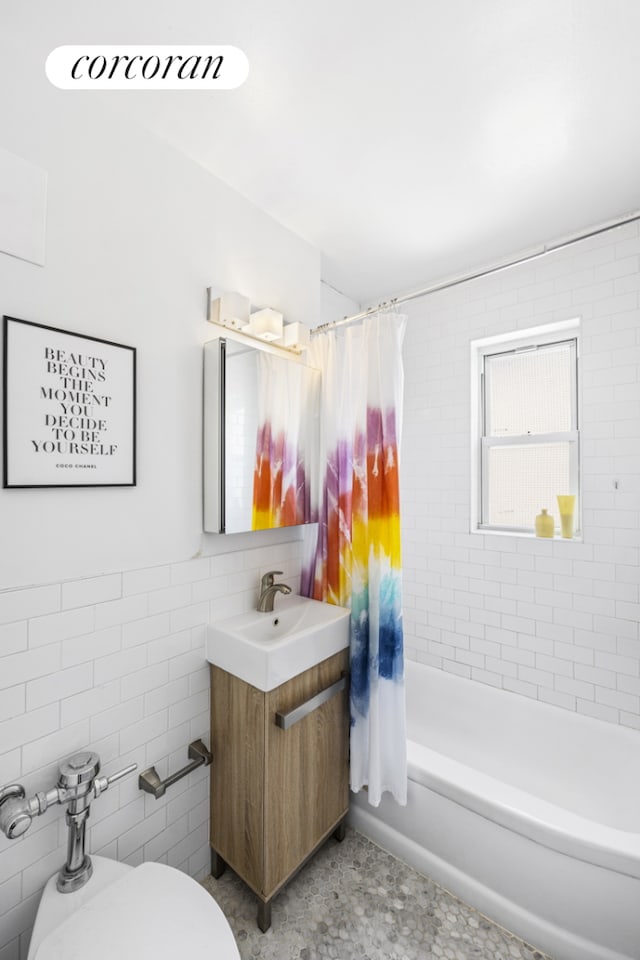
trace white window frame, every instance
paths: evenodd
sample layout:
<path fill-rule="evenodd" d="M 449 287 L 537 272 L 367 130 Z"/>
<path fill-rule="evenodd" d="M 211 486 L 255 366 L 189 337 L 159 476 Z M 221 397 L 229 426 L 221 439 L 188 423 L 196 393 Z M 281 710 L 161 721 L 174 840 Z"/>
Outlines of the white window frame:
<path fill-rule="evenodd" d="M 490 449 L 495 446 L 535 444 L 568 441 L 570 445 L 570 475 L 571 489 L 577 492 L 574 539 L 580 539 L 580 479 L 579 380 L 578 369 L 580 320 L 576 318 L 565 321 L 471 342 L 471 388 L 472 392 L 471 431 L 471 532 L 523 536 L 534 536 L 533 522 L 530 527 L 503 526 L 485 523 L 484 519 L 488 514 L 488 461 Z M 567 342 L 571 343 L 575 374 L 574 388 L 572 392 L 571 430 L 565 432 L 503 437 L 492 437 L 488 435 L 487 413 L 485 403 L 487 378 L 485 372 L 486 358 L 501 354 L 544 348 Z"/>

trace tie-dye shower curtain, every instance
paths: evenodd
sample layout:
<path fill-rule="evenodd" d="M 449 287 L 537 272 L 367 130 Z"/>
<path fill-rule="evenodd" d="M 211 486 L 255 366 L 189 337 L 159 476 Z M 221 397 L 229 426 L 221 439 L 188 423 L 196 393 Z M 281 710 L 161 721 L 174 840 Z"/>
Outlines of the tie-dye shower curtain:
<path fill-rule="evenodd" d="M 309 362 L 322 371 L 321 458 L 322 490 L 318 525 L 308 543 L 308 559 L 302 580 L 303 594 L 351 608 L 351 704 L 350 783 L 355 793 L 367 784 L 369 803 L 378 806 L 383 792 L 389 791 L 400 804 L 406 803 L 406 744 L 402 616 L 399 493 L 399 451 L 403 384 L 402 347 L 406 318 L 393 313 L 370 315 L 364 323 L 320 334 L 313 339 Z"/>

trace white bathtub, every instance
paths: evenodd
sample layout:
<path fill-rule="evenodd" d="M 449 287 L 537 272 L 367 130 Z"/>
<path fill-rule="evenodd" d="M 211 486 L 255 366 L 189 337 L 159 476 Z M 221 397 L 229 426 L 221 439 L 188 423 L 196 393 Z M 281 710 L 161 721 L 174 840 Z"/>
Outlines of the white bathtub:
<path fill-rule="evenodd" d="M 358 830 L 493 919 L 558 960 L 640 960 L 640 733 L 582 716 L 415 663 L 406 663 L 409 778 L 408 805 L 401 808 L 386 795 L 378 809 L 368 805 L 364 791 L 352 798 L 350 822 Z"/>

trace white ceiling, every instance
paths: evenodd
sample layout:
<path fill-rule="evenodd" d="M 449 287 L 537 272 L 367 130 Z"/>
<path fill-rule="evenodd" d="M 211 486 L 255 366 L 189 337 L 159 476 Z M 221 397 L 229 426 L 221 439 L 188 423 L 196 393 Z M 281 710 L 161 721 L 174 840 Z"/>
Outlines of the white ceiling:
<path fill-rule="evenodd" d="M 237 91 L 103 94 L 110 102 L 183 151 L 322 251 L 324 279 L 363 305 L 460 273 L 637 209 L 640 205 L 640 1 L 631 0 L 321 0 L 115 0 L 99 5 L 80 0 L 21 0 L 7 16 L 46 50 L 64 43 L 230 43 L 241 47 L 251 63 L 248 81 Z"/>

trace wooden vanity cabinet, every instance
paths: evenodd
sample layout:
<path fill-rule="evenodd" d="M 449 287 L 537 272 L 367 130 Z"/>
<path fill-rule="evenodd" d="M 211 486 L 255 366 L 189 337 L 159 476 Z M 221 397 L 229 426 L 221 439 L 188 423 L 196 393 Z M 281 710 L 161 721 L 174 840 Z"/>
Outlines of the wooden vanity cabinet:
<path fill-rule="evenodd" d="M 349 719 L 348 692 L 348 651 L 344 650 L 270 691 L 265 693 L 218 667 L 211 665 L 211 746 L 213 757 L 211 772 L 211 824 L 212 874 L 219 877 L 226 862 L 259 897 L 258 924 L 264 931 L 269 927 L 271 899 L 332 832 L 340 832 L 349 804 L 348 767 Z"/>

